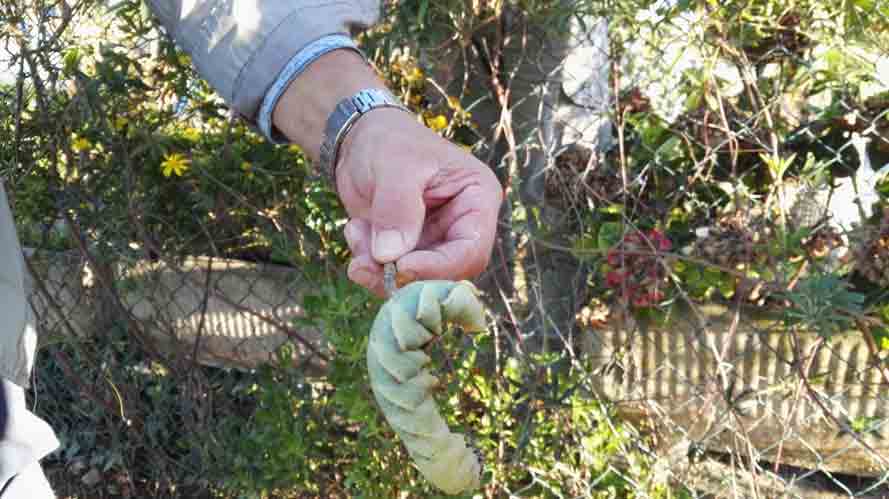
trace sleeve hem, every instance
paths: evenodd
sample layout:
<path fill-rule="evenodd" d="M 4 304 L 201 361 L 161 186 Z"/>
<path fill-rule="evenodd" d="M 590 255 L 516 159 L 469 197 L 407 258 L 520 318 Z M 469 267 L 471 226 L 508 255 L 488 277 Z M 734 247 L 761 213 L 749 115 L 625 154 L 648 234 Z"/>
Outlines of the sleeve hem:
<path fill-rule="evenodd" d="M 284 67 L 263 98 L 257 117 L 257 126 L 264 136 L 273 143 L 280 144 L 289 142 L 287 138 L 273 128 L 272 115 L 277 103 L 292 81 L 305 71 L 310 64 L 322 56 L 334 50 L 345 49 L 352 50 L 364 56 L 348 35 L 336 33 L 324 36 L 315 40 L 295 54 Z"/>

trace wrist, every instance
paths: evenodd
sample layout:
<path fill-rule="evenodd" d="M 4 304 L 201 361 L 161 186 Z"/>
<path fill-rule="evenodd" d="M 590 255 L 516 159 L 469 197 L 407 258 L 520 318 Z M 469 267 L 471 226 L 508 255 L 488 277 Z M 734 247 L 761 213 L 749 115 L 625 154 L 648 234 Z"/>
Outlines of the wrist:
<path fill-rule="evenodd" d="M 374 88 L 385 89 L 385 84 L 359 54 L 351 50 L 335 50 L 320 57 L 289 85 L 281 97 L 272 115 L 273 125 L 290 140 L 300 146 L 310 159 L 317 161 L 327 119 L 340 101 L 362 90 Z"/>
<path fill-rule="evenodd" d="M 320 152 L 318 167 L 335 186 L 337 163 L 339 159 L 339 151 L 345 139 L 360 120 L 375 111 L 388 108 L 408 112 L 399 99 L 386 90 L 374 89 L 364 89 L 341 101 L 327 120 Z"/>
<path fill-rule="evenodd" d="M 334 171 L 335 175 L 333 181 L 338 192 L 342 192 L 343 172 L 356 167 L 362 170 L 363 174 L 370 174 L 368 166 L 378 163 L 376 156 L 380 154 L 389 155 L 389 142 L 395 138 L 401 145 L 396 147 L 402 149 L 411 147 L 415 144 L 403 141 L 404 137 L 415 137 L 413 130 L 418 124 L 414 115 L 399 109 L 389 108 L 381 108 L 372 111 L 357 121 L 341 143 Z"/>

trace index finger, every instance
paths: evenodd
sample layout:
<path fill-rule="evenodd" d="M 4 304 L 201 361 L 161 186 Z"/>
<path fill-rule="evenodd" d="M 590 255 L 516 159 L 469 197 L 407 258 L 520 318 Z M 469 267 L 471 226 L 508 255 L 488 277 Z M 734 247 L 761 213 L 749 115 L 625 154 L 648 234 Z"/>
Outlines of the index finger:
<path fill-rule="evenodd" d="M 439 279 L 456 280 L 473 278 L 482 272 L 489 262 L 496 233 L 497 218 L 501 197 L 499 186 L 493 189 L 487 185 L 480 183 L 467 186 L 445 205 L 439 208 L 436 222 L 443 232 L 443 238 L 439 241 L 431 242 L 405 255 L 398 260 L 398 272 L 410 275 L 415 279 Z"/>

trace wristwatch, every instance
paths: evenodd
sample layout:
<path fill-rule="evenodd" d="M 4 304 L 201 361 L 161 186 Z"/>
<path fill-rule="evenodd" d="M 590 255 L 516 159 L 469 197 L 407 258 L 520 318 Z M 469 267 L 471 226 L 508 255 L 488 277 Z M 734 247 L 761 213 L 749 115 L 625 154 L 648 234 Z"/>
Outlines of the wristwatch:
<path fill-rule="evenodd" d="M 350 130 L 361 117 L 374 109 L 383 108 L 395 108 L 410 112 L 390 91 L 382 89 L 364 89 L 340 101 L 327 119 L 320 149 L 320 170 L 330 181 L 336 190 L 336 178 L 335 174 L 339 150 L 343 141 Z"/>

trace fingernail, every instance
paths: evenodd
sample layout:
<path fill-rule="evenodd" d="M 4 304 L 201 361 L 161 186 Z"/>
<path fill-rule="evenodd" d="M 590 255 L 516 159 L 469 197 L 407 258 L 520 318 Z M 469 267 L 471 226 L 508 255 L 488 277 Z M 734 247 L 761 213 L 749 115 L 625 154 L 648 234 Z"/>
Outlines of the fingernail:
<path fill-rule="evenodd" d="M 404 250 L 404 239 L 400 231 L 390 229 L 375 233 L 374 244 L 374 255 L 377 260 L 384 261 L 391 261 L 401 256 Z"/>

